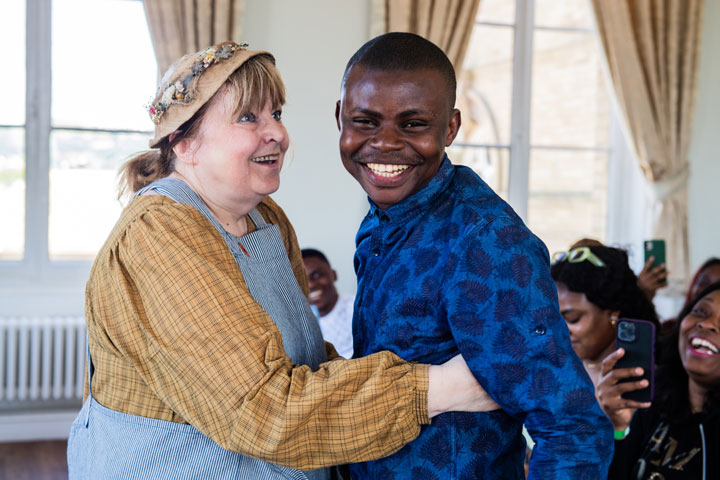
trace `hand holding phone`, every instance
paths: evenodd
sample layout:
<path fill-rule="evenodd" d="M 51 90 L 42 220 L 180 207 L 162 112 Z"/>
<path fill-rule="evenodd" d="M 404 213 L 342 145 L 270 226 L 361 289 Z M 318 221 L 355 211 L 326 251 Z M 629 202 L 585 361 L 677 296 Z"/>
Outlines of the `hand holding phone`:
<path fill-rule="evenodd" d="M 649 321 L 621 318 L 617 322 L 616 340 L 617 348 L 624 348 L 625 354 L 615 362 L 615 369 L 639 367 L 643 369 L 643 374 L 640 378 L 632 377 L 622 379 L 617 382 L 622 383 L 644 379 L 649 383 L 647 387 L 626 392 L 620 396 L 625 399 L 641 402 L 649 402 L 653 399 L 654 387 L 654 363 L 655 325 Z"/>

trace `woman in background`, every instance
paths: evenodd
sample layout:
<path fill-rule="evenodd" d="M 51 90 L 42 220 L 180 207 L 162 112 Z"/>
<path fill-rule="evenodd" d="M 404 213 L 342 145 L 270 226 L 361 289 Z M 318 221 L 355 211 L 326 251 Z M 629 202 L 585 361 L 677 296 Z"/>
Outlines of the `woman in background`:
<path fill-rule="evenodd" d="M 656 377 L 656 394 L 650 408 L 636 411 L 630 423 L 611 417 L 616 431 L 626 430 L 626 437 L 615 441 L 615 453 L 608 479 L 701 480 L 720 478 L 720 356 L 720 281 L 708 286 L 686 305 L 678 316 L 680 320 L 669 337 L 663 339 Z M 609 375 L 615 363 L 613 359 L 603 364 L 603 374 Z M 600 387 L 602 391 L 614 389 L 614 385 L 609 383 Z"/>
<path fill-rule="evenodd" d="M 267 196 L 279 188 L 279 175 L 289 140 L 280 115 L 285 99 L 284 87 L 270 53 L 247 50 L 246 46 L 227 42 L 179 59 L 166 74 L 149 110 L 156 129 L 149 150 L 131 159 L 122 170 L 125 187 L 135 194 L 94 261 L 86 289 L 89 365 L 87 399 L 71 430 L 68 448 L 69 478 L 179 479 L 184 478 L 261 478 L 328 479 L 338 474 L 327 466 L 374 459 L 390 454 L 414 438 L 433 415 L 450 410 L 484 411 L 498 408 L 481 389 L 460 356 L 441 366 L 409 364 L 388 351 L 355 360 L 338 360 L 334 347 L 324 343 L 307 300 L 307 282 L 295 233 L 281 208 Z"/>

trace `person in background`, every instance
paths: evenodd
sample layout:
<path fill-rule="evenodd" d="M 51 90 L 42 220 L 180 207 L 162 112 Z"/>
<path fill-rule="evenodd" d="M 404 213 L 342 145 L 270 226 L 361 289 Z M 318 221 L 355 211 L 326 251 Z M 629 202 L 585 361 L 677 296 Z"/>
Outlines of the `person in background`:
<path fill-rule="evenodd" d="M 697 296 L 704 289 L 711 284 L 720 281 L 720 258 L 711 257 L 702 264 L 695 273 L 688 287 L 684 304 L 683 305 L 683 309 L 689 305 Z"/>
<path fill-rule="evenodd" d="M 318 319 L 323 337 L 327 341 L 333 344 L 338 353 L 345 358 L 351 358 L 353 353 L 352 321 L 354 296 L 340 295 L 335 288 L 335 282 L 337 278 L 337 273 L 331 266 L 323 253 L 315 249 L 305 248 L 301 252 L 308 282 L 310 304 L 318 309 Z"/>
<path fill-rule="evenodd" d="M 668 274 L 664 263 L 653 267 L 655 257 L 649 257 L 643 266 L 642 270 L 637 275 L 637 281 L 640 288 L 646 295 L 649 300 L 653 300 L 658 289 L 667 285 L 667 278 Z M 571 245 L 570 249 L 583 246 L 595 247 L 596 246 L 605 246 L 597 240 L 588 238 L 584 238 Z"/>
<path fill-rule="evenodd" d="M 337 472 L 325 467 L 389 455 L 416 437 L 431 418 L 447 410 L 481 410 L 498 408 L 481 389 L 459 355 L 440 367 L 408 363 L 388 351 L 353 360 L 340 359 L 330 344 L 325 344 L 307 300 L 307 281 L 294 231 L 283 211 L 269 196 L 279 188 L 280 172 L 289 141 L 281 116 L 286 93 L 272 54 L 228 41 L 181 58 L 168 70 L 148 110 L 156 128 L 149 150 L 130 159 L 123 168 L 123 183 L 134 195 L 95 259 L 86 288 L 86 314 L 88 334 L 88 384 L 85 403 L 72 426 L 68 443 L 68 462 L 70 479 L 325 479 L 336 478 Z"/>
<path fill-rule="evenodd" d="M 550 271 L 556 285 L 560 311 L 568 327 L 573 348 L 596 386 L 600 380 L 601 365 L 603 360 L 616 350 L 615 345 L 616 326 L 618 318 L 624 317 L 652 321 L 657 327 L 658 318 L 652 303 L 639 288 L 635 274 L 629 267 L 627 253 L 620 249 L 602 246 L 572 248 L 568 251 L 555 253 Z"/>
<path fill-rule="evenodd" d="M 425 478 L 522 479 L 526 445 L 522 435 L 523 422 L 537 444 L 529 466 L 529 478 L 552 479 L 604 478 L 612 453 L 612 427 L 597 404 L 592 385 L 570 344 L 567 329 L 558 311 L 556 291 L 550 275 L 547 249 L 507 204 L 469 168 L 452 164 L 445 153 L 460 128 L 461 114 L 455 107 L 456 78 L 451 62 L 437 46 L 415 34 L 395 32 L 376 37 L 361 47 L 347 63 L 336 108 L 342 164 L 368 194 L 370 208 L 356 235 L 355 268 L 358 282 L 353 321 L 355 357 L 388 349 L 410 361 L 441 361 L 461 353 L 478 381 L 503 409 L 486 414 L 445 414 L 422 431 L 418 438 L 397 452 L 380 460 L 350 465 L 354 478 L 414 479 Z"/>
<path fill-rule="evenodd" d="M 608 479 L 616 480 L 700 480 L 720 478 L 720 360 L 720 281 L 706 287 L 681 310 L 671 336 L 663 338 L 656 375 L 656 394 L 650 408 L 637 410 L 630 421 L 611 417 L 616 431 L 625 431 L 624 435 L 615 441 L 615 452 Z M 600 387 L 603 394 L 610 393 L 607 397 L 615 397 L 612 392 L 618 385 L 609 383 Z M 610 375 L 615 363 L 615 358 L 603 364 L 603 374 Z"/>

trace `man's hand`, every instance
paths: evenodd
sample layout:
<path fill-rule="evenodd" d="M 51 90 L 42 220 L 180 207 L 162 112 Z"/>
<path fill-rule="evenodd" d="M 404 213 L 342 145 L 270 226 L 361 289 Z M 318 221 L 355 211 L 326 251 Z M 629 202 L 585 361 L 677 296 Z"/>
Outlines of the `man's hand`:
<path fill-rule="evenodd" d="M 441 413 L 450 411 L 482 412 L 500 409 L 499 405 L 488 395 L 475 378 L 461 355 L 457 355 L 440 366 L 429 366 L 428 412 L 431 418 Z"/>

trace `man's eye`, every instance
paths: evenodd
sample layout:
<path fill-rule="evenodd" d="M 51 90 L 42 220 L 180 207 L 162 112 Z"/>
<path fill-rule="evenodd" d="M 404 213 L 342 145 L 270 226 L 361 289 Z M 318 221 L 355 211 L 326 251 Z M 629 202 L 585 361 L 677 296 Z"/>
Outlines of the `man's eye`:
<path fill-rule="evenodd" d="M 256 118 L 255 114 L 251 113 L 246 113 L 241 115 L 238 119 L 238 122 L 253 122 L 257 119 Z"/>
<path fill-rule="evenodd" d="M 410 122 L 406 122 L 403 126 L 406 128 L 417 128 L 426 126 L 426 122 L 416 121 L 408 121 Z"/>
<path fill-rule="evenodd" d="M 371 119 L 365 118 L 354 118 L 352 119 L 353 123 L 354 123 L 362 125 L 374 125 L 374 123 Z"/>

